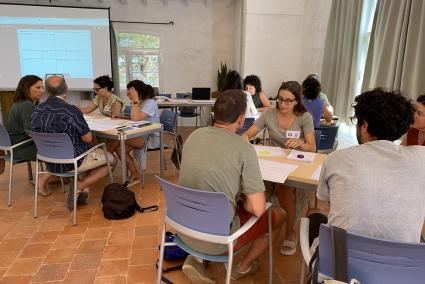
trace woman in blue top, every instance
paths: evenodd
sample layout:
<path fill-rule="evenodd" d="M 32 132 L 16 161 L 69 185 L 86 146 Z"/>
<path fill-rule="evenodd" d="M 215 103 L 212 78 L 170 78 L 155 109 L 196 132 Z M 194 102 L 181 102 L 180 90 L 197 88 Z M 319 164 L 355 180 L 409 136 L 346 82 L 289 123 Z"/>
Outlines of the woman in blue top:
<path fill-rule="evenodd" d="M 127 85 L 127 95 L 131 102 L 131 120 L 138 121 L 144 120 L 153 123 L 160 123 L 158 106 L 155 100 L 153 100 L 155 95 L 153 87 L 144 83 L 143 81 L 137 80 L 132 80 Z M 142 148 L 148 143 L 148 148 L 159 148 L 159 133 L 155 133 L 147 136 L 139 137 L 126 140 L 126 163 L 130 173 L 130 182 L 135 182 L 140 176 L 140 172 L 133 158 L 130 154 L 131 150 Z M 114 145 L 110 147 L 117 153 L 120 158 L 119 144 L 117 141 L 113 141 Z"/>
<path fill-rule="evenodd" d="M 314 127 L 319 129 L 320 125 L 320 120 L 322 115 L 328 123 L 332 120 L 332 110 L 322 101 L 320 97 L 321 89 L 321 85 L 319 81 L 313 76 L 309 76 L 302 82 L 302 88 L 303 98 L 302 96 L 303 103 L 306 109 L 310 112 L 313 117 Z"/>

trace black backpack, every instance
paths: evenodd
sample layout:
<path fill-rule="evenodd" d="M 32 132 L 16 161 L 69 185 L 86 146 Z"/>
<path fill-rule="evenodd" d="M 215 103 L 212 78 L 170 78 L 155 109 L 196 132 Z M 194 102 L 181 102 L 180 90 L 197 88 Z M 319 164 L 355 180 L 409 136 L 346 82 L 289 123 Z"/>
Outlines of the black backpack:
<path fill-rule="evenodd" d="M 143 208 L 139 206 L 136 200 L 134 192 L 133 192 L 127 188 L 128 182 L 127 182 L 123 184 L 114 183 L 108 184 L 105 188 L 102 197 L 103 211 L 105 219 L 123 219 L 128 218 L 134 215 L 136 210 L 142 213 L 145 211 L 158 211 L 158 206 L 156 205 Z"/>

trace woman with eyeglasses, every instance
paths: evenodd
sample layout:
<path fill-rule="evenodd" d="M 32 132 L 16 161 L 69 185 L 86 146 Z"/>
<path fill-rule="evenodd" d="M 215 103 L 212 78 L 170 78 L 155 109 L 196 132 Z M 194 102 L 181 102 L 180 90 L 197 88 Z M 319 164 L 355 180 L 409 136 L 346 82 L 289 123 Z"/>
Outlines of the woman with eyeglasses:
<path fill-rule="evenodd" d="M 411 127 L 403 138 L 402 145 L 420 145 L 425 146 L 425 95 L 422 95 L 417 98 L 415 105 L 414 123 L 411 126 Z"/>
<path fill-rule="evenodd" d="M 124 106 L 124 102 L 117 96 L 112 93 L 113 85 L 113 81 L 108 75 L 104 75 L 97 78 L 93 81 L 93 90 L 96 96 L 93 100 L 88 106 L 82 107 L 80 109 L 85 115 L 92 112 L 98 108 L 103 115 L 108 116 L 115 118 L 120 117 L 121 112 Z"/>
<path fill-rule="evenodd" d="M 301 96 L 302 90 L 298 82 L 292 81 L 282 82 L 282 84 L 279 89 L 277 99 L 276 108 L 268 108 L 262 114 L 246 132 L 242 135 L 245 139 L 249 139 L 257 134 L 266 126 L 271 140 L 271 145 L 286 148 L 312 152 L 316 151 L 313 121 L 311 114 L 307 111 L 303 105 Z M 280 251 L 282 255 L 293 255 L 296 251 L 297 240 L 294 226 L 296 217 L 296 212 L 300 210 L 305 203 L 307 197 L 305 193 L 300 192 L 296 197 L 296 189 L 280 184 L 276 184 L 277 188 L 276 192 L 280 205 L 287 213 L 287 217 L 285 234 L 285 238 Z"/>

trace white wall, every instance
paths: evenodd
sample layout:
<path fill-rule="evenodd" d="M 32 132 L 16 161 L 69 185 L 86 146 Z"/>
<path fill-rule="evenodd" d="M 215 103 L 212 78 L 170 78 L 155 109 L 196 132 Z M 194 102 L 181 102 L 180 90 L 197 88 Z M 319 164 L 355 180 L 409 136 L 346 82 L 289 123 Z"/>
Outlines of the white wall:
<path fill-rule="evenodd" d="M 118 1 L 111 1 L 111 20 L 164 22 L 175 21 L 174 26 L 167 26 L 140 24 L 113 24 L 117 31 L 139 32 L 157 35 L 161 36 L 161 51 L 160 92 L 169 93 L 191 91 L 192 87 L 211 87 L 214 91 L 216 87 L 215 80 L 220 61 L 225 61 L 232 68 L 234 63 L 235 45 L 235 34 L 237 30 L 235 26 L 235 18 L 237 14 L 235 8 L 237 4 L 229 4 L 229 1 L 208 1 L 206 5 L 204 1 L 188 1 L 186 6 L 183 1 L 167 1 L 151 0 L 145 2 L 138 0 L 128 0 L 128 5 L 123 5 Z"/>
<path fill-rule="evenodd" d="M 316 73 L 320 74 L 321 70 L 325 36 L 331 4 L 331 0 L 269 0 L 265 1 L 259 0 L 245 0 L 244 17 L 245 28 L 243 41 L 244 49 L 241 69 L 243 75 L 256 74 L 262 79 L 263 87 L 268 96 L 275 96 L 282 81 L 293 80 L 302 81 L 309 73 Z"/>

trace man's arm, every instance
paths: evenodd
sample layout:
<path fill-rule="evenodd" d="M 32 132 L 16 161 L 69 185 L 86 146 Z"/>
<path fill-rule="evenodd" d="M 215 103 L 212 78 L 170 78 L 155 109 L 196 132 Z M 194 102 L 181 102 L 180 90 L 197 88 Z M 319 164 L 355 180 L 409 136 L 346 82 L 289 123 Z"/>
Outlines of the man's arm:
<path fill-rule="evenodd" d="M 256 216 L 259 217 L 265 212 L 265 201 L 266 201 L 264 192 L 258 192 L 251 194 L 247 195 L 244 202 L 244 206 L 247 211 Z"/>
<path fill-rule="evenodd" d="M 81 136 L 81 139 L 82 141 L 90 144 L 92 142 L 93 136 L 92 138 L 92 134 L 93 133 L 89 132 L 86 134 Z"/>

